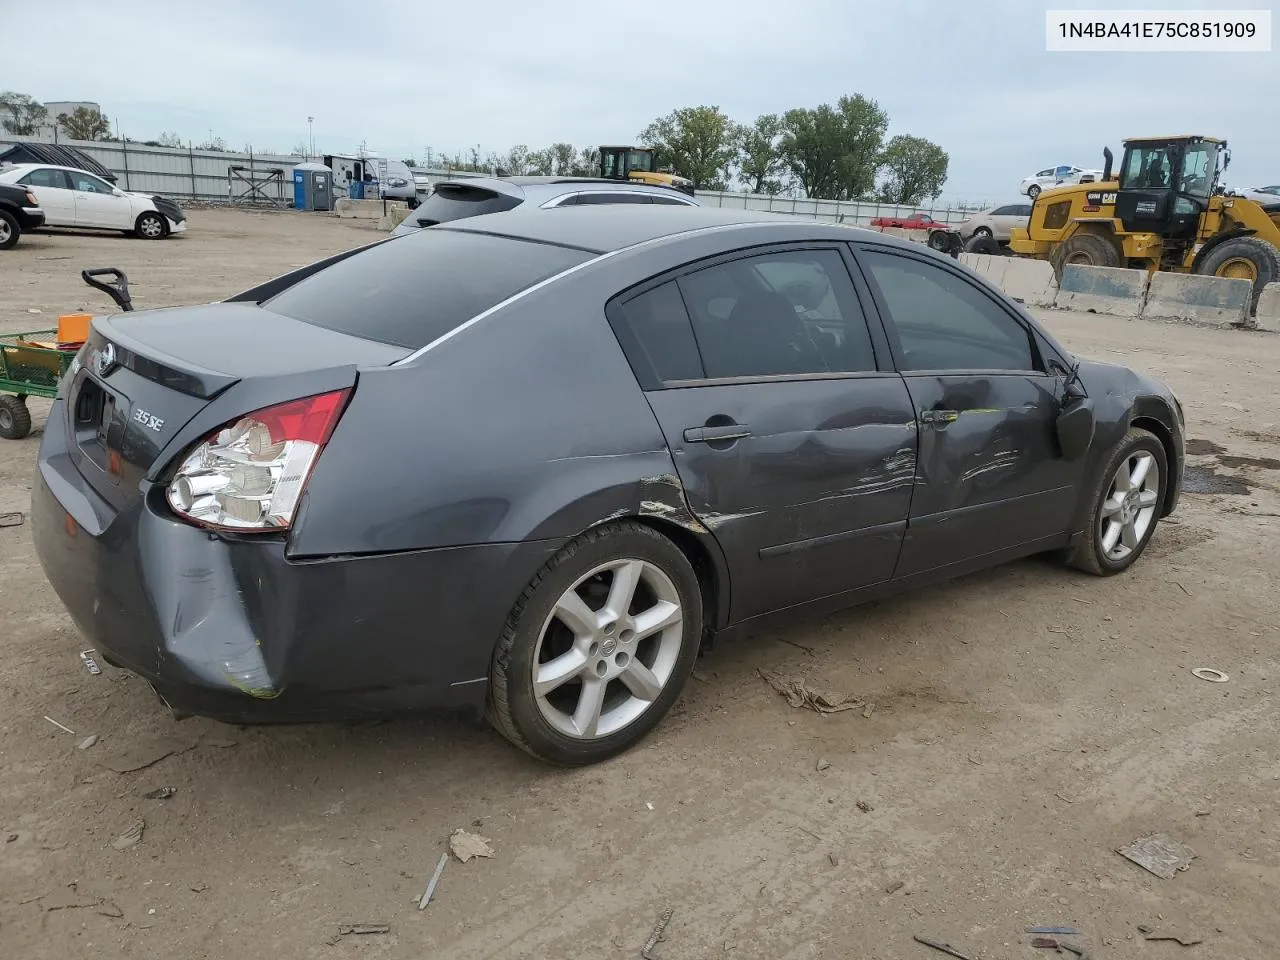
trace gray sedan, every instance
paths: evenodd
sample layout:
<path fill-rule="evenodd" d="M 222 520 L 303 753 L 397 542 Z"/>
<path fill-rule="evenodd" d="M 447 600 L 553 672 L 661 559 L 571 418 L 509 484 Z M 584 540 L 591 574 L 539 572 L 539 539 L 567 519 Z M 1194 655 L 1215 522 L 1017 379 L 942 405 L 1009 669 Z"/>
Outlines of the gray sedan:
<path fill-rule="evenodd" d="M 600 761 L 638 742 L 673 706 L 704 644 L 1050 550 L 1093 575 L 1118 574 L 1136 561 L 1179 499 L 1184 456 L 1183 410 L 1165 385 L 1127 368 L 1077 359 L 1003 293 L 955 262 L 915 245 L 854 228 L 744 211 L 635 205 L 479 216 L 381 241 L 296 271 L 219 303 L 94 318 L 90 339 L 63 381 L 45 427 L 32 496 L 32 533 L 45 571 L 78 627 L 108 661 L 145 677 L 173 710 L 241 721 L 329 718 L 463 705 L 482 708 L 504 736 L 536 756 L 567 765 Z"/>

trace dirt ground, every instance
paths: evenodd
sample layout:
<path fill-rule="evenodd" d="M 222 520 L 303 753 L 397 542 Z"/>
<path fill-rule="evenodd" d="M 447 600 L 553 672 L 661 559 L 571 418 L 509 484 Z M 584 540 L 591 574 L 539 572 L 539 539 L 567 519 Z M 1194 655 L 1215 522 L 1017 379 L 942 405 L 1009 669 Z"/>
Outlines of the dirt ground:
<path fill-rule="evenodd" d="M 564 958 L 636 958 L 663 911 L 675 908 L 655 958 L 882 959 L 943 957 L 912 939 L 929 936 L 987 960 L 1041 957 L 1023 928 L 1035 924 L 1074 926 L 1094 959 L 1272 957 L 1280 934 L 1280 828 L 1276 827 L 1280 577 L 1280 337 L 1047 312 L 1048 326 L 1085 355 L 1124 362 L 1168 379 L 1186 403 L 1197 484 L 1235 492 L 1190 493 L 1129 575 L 1097 580 L 1037 559 L 711 651 L 674 713 L 635 751 L 597 768 L 568 772 L 541 767 L 480 726 L 453 719 L 284 728 L 236 728 L 198 719 L 173 722 L 142 682 L 108 666 L 92 677 L 76 656 L 83 645 L 41 574 L 26 525 L 0 528 L 0 956 L 16 958 Z M 0 330 L 48 326 L 59 311 L 107 303 L 80 283 L 79 268 L 116 264 L 129 272 L 139 307 L 223 297 L 296 265 L 377 237 L 369 228 L 315 215 L 193 211 L 186 237 L 156 244 L 113 236 L 34 235 L 0 257 Z M 759 667 L 867 698 L 875 709 L 825 716 L 791 708 L 756 675 Z M 1116 848 L 1158 832 L 1188 843 L 1199 857 L 1173 879 L 1160 879 L 1117 855 Z M 0 441 L 0 511 L 26 511 L 39 431 L 26 441 Z M 449 863 L 428 909 L 415 907 L 451 832 L 459 826 L 491 838 L 494 858 Z M 1202 939 L 1201 944 L 1145 941 L 1141 928 Z M 175 753 L 135 772 L 114 771 L 152 757 L 163 737 Z M 389 932 L 337 936 L 342 923 L 388 924 Z M 119 850 L 114 843 L 139 818 L 146 823 L 142 841 Z M 1206 683 L 1189 672 L 1202 665 L 1226 671 L 1228 683 Z M 167 801 L 143 797 L 163 785 L 177 789 Z"/>

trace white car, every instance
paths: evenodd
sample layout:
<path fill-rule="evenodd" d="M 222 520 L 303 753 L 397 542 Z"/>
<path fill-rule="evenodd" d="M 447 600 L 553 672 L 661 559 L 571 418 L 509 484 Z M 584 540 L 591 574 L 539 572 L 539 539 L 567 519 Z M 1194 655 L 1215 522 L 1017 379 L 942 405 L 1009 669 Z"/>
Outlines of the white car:
<path fill-rule="evenodd" d="M 1225 191 L 1228 195 L 1244 197 L 1252 200 L 1268 208 L 1280 206 L 1280 185 L 1271 185 L 1267 186 L 1236 188 L 1226 188 Z"/>
<path fill-rule="evenodd" d="M 1031 176 L 1023 178 L 1019 187 L 1019 193 L 1028 196 L 1034 201 L 1042 190 L 1066 184 L 1076 184 L 1100 181 L 1103 171 L 1094 169 L 1084 169 L 1069 165 L 1058 165 L 1059 166 L 1044 169 Z"/>
<path fill-rule="evenodd" d="M 45 213 L 45 226 L 118 230 L 145 239 L 157 240 L 186 230 L 186 215 L 175 202 L 167 198 L 123 191 L 92 174 L 75 168 L 41 164 L 17 164 L 0 168 L 0 182 L 22 185 L 34 193 Z"/>
<path fill-rule="evenodd" d="M 966 241 L 976 235 L 986 236 L 1001 242 L 1009 242 L 1011 230 L 1016 227 L 1024 227 L 1028 226 L 1031 210 L 1031 204 L 1020 203 L 988 208 L 966 217 L 956 228 L 962 240 Z"/>

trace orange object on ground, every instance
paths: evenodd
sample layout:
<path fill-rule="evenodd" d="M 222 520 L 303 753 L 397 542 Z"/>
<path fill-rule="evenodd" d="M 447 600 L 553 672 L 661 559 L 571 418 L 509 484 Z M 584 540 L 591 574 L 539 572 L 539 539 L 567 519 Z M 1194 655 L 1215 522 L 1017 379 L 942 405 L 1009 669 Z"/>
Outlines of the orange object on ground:
<path fill-rule="evenodd" d="M 87 340 L 92 315 L 86 313 L 65 314 L 58 317 L 56 338 L 59 344 L 82 343 Z"/>

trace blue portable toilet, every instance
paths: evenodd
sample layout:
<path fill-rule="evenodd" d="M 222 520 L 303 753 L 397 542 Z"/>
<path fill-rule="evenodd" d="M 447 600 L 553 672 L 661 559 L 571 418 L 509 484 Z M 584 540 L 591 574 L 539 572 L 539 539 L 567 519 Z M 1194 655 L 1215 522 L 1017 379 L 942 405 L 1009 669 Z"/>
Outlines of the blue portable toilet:
<path fill-rule="evenodd" d="M 323 164 L 315 162 L 305 162 L 293 168 L 294 209 L 310 211 L 330 211 L 333 207 L 333 171 Z"/>

